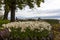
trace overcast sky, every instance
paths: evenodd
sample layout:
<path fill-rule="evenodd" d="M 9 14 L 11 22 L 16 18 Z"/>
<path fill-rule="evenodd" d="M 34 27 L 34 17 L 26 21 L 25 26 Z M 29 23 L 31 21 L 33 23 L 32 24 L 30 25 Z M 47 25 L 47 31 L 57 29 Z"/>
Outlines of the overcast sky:
<path fill-rule="evenodd" d="M 19 8 L 16 12 L 16 17 L 23 18 L 27 18 L 38 17 L 45 18 L 56 19 L 60 19 L 60 0 L 45 0 L 45 3 L 41 3 L 41 7 L 38 8 L 38 6 L 37 8 L 35 4 L 35 8 L 31 9 L 30 10 L 28 6 L 26 6 L 23 10 L 19 10 Z"/>

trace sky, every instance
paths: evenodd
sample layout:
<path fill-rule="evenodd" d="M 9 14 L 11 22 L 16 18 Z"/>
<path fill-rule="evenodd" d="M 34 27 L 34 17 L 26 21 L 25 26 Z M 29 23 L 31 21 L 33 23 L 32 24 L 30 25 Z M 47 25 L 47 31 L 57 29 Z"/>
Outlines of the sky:
<path fill-rule="evenodd" d="M 27 6 L 21 10 L 18 9 L 20 8 L 17 8 L 16 13 L 15 17 L 16 16 L 18 18 L 35 18 L 39 17 L 45 19 L 60 19 L 60 0 L 45 0 L 45 3 L 41 3 L 41 7 L 38 8 L 35 4 L 35 7 L 33 9 L 29 9 L 29 7 Z M 10 16 L 10 15 L 9 14 L 9 16 Z"/>

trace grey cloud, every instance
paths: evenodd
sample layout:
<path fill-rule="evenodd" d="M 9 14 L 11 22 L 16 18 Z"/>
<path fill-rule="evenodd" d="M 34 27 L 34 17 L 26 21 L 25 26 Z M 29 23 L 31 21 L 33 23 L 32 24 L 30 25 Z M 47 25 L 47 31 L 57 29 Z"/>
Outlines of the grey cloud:
<path fill-rule="evenodd" d="M 40 11 L 40 13 L 60 13 L 60 9 L 56 9 L 54 10 L 46 10 L 42 11 L 44 10 Z"/>
<path fill-rule="evenodd" d="M 41 17 L 44 18 L 60 18 L 60 16 L 44 16 L 46 17 Z"/>

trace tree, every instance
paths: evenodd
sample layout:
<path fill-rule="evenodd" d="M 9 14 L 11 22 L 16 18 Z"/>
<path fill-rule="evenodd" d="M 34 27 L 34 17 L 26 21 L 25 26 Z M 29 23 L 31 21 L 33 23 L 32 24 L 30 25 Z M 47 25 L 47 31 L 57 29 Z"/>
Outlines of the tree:
<path fill-rule="evenodd" d="M 11 21 L 15 21 L 15 14 L 16 4 L 17 2 L 17 6 L 21 9 L 27 5 L 31 8 L 34 8 L 34 4 L 32 3 L 36 3 L 37 6 L 40 7 L 41 2 L 44 2 L 44 0 L 14 0 L 10 3 L 12 4 L 11 7 Z"/>
<path fill-rule="evenodd" d="M 1 9 L 2 0 L 0 0 L 0 7 Z"/>
<path fill-rule="evenodd" d="M 7 20 L 8 18 L 9 8 L 9 4 L 8 6 L 7 2 L 5 2 L 7 0 L 4 0 L 5 6 L 4 7 L 5 12 L 4 13 L 4 18 L 2 18 Z"/>
<path fill-rule="evenodd" d="M 6 5 L 10 8 L 11 14 L 11 20 L 12 22 L 15 21 L 15 11 L 17 7 L 21 9 L 23 9 L 27 4 L 30 8 L 34 8 L 34 4 L 36 4 L 39 8 L 42 1 L 43 2 L 45 1 L 43 0 L 5 0 L 6 4 L 4 3 Z M 17 6 L 16 7 L 16 5 L 17 5 Z M 8 11 L 8 10 L 7 9 L 7 11 Z"/>
<path fill-rule="evenodd" d="M 15 14 L 16 4 L 16 0 L 13 0 L 11 3 L 11 7 L 10 5 L 11 11 L 11 20 L 12 22 L 15 21 Z"/>
<path fill-rule="evenodd" d="M 7 21 L 8 17 L 9 10 L 9 6 L 6 1 L 7 0 L 0 0 L 0 8 L 2 3 L 2 5 L 4 4 L 5 5 L 4 8 L 5 12 L 4 10 L 4 15 L 3 19 L 6 19 Z M 2 1 L 3 1 L 4 2 L 2 2 Z"/>

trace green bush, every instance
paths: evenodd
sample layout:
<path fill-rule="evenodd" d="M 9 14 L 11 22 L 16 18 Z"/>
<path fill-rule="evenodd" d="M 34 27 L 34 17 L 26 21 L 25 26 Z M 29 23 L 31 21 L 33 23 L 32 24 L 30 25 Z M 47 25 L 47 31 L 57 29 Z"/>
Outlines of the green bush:
<path fill-rule="evenodd" d="M 3 23 L 4 24 L 11 22 L 8 20 L 0 20 L 0 25 L 1 27 Z"/>

